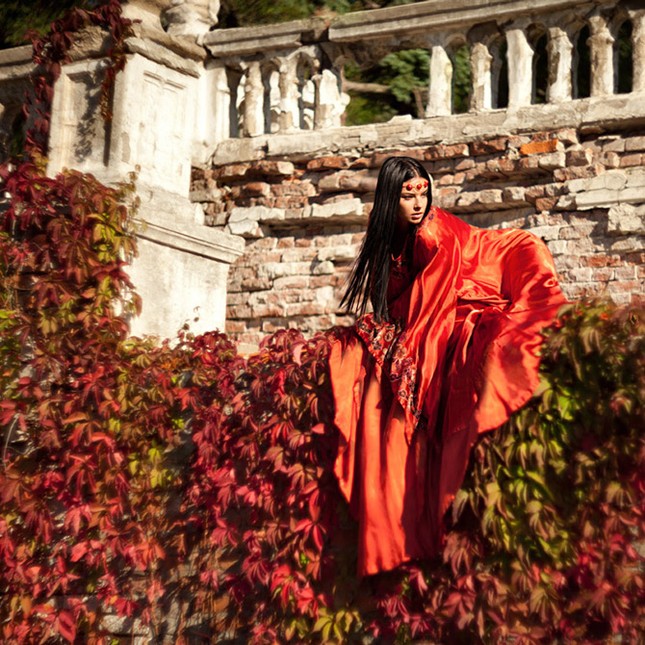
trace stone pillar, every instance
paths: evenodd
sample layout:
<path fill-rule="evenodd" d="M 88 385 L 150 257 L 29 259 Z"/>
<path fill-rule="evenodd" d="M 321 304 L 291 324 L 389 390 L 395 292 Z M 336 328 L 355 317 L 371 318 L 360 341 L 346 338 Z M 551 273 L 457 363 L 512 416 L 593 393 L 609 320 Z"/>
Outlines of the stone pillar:
<path fill-rule="evenodd" d="M 452 106 L 452 73 L 453 75 L 452 63 L 444 47 L 440 45 L 433 45 L 430 64 L 430 84 L 428 104 L 426 108 L 426 117 L 434 116 L 450 115 Z"/>
<path fill-rule="evenodd" d="M 243 130 L 243 135 L 249 137 L 258 136 L 264 134 L 264 111 L 263 107 L 264 99 L 264 91 L 260 61 L 252 61 L 248 64 L 244 81 Z"/>
<path fill-rule="evenodd" d="M 632 32 L 633 54 L 633 91 L 645 91 L 645 10 L 639 10 L 632 13 Z"/>
<path fill-rule="evenodd" d="M 206 105 L 202 116 L 205 128 L 212 128 L 212 142 L 217 143 L 230 137 L 231 129 L 231 104 L 232 98 L 225 66 L 220 64 L 216 64 L 211 67 L 207 67 L 208 75 L 210 79 L 210 92 L 211 99 Z M 214 114 L 218 115 L 218 118 L 213 119 Z"/>
<path fill-rule="evenodd" d="M 280 95 L 278 122 L 278 130 L 282 133 L 291 131 L 300 127 L 300 111 L 299 100 L 300 96 L 298 80 L 298 55 L 281 58 L 279 70 L 279 80 L 278 84 Z"/>
<path fill-rule="evenodd" d="M 316 94 L 314 116 L 314 128 L 319 130 L 330 128 L 338 127 L 342 125 L 342 118 L 346 106 L 349 102 L 349 95 L 341 92 L 338 75 L 330 70 L 326 69 L 320 73 L 315 75 L 313 79 L 316 87 Z"/>
<path fill-rule="evenodd" d="M 506 34 L 508 47 L 507 51 L 509 94 L 508 108 L 511 109 L 523 107 L 531 104 L 532 96 L 533 50 L 528 42 L 525 32 L 519 27 L 508 30 Z"/>
<path fill-rule="evenodd" d="M 493 57 L 490 53 L 487 46 L 481 42 L 477 42 L 472 46 L 470 61 L 473 90 L 471 101 L 471 110 L 475 112 L 492 108 L 492 102 L 491 69 Z"/>
<path fill-rule="evenodd" d="M 553 103 L 572 100 L 572 75 L 573 45 L 569 36 L 566 31 L 559 27 L 551 27 L 548 32 L 548 42 L 547 49 L 548 53 L 549 71 L 548 102 Z"/>
<path fill-rule="evenodd" d="M 243 252 L 244 240 L 203 226 L 203 214 L 189 199 L 191 172 L 200 106 L 200 80 L 204 72 L 201 48 L 188 42 L 179 55 L 176 50 L 180 45 L 175 38 L 171 49 L 163 46 L 163 38 L 172 38 L 160 30 L 153 43 L 143 35 L 148 28 L 137 22 L 134 36 L 126 41 L 129 52 L 124 70 L 117 75 L 113 93 L 113 118 L 109 127 L 103 122 L 98 108 L 105 61 L 96 57 L 96 50 L 77 51 L 78 59 L 64 66 L 54 88 L 52 111 L 48 173 L 53 175 L 66 167 L 92 173 L 107 184 L 124 181 L 132 171 L 136 173 L 135 187 L 140 203 L 135 215 L 139 252 L 129 270 L 135 288 L 142 298 L 142 314 L 131 322 L 131 333 L 173 337 L 185 322 L 191 322 L 191 329 L 196 332 L 224 328 L 228 266 Z"/>
<path fill-rule="evenodd" d="M 604 16 L 596 15 L 589 19 L 591 35 L 589 39 L 591 63 L 591 96 L 600 96 L 614 93 L 613 39 Z"/>

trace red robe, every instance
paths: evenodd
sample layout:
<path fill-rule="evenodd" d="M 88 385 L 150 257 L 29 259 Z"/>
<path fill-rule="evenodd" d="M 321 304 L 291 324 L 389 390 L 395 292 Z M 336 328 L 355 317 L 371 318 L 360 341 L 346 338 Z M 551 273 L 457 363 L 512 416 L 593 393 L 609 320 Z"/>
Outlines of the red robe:
<path fill-rule="evenodd" d="M 360 318 L 354 326 L 339 332 L 330 352 L 330 369 L 339 439 L 335 470 L 341 489 L 359 523 L 358 569 L 361 576 L 391 569 L 405 561 L 433 556 L 441 546 L 442 520 L 463 480 L 471 448 L 479 434 L 500 426 L 529 399 L 538 384 L 539 348 L 543 339 L 540 331 L 552 322 L 565 299 L 559 287 L 551 255 L 542 241 L 524 230 L 481 230 L 434 206 L 414 236 L 411 266 L 393 259 L 388 294 L 390 318 L 395 322 L 377 323 L 370 313 Z"/>

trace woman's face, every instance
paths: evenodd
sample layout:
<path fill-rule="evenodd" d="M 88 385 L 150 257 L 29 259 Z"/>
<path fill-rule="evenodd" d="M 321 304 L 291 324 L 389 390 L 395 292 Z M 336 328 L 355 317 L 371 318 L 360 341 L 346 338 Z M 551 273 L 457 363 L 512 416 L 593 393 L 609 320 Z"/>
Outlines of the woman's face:
<path fill-rule="evenodd" d="M 400 228 L 406 228 L 412 225 L 416 225 L 420 223 L 426 211 L 428 202 L 428 181 L 422 177 L 416 176 L 411 179 L 407 180 L 403 183 L 400 197 L 398 215 L 398 224 Z"/>

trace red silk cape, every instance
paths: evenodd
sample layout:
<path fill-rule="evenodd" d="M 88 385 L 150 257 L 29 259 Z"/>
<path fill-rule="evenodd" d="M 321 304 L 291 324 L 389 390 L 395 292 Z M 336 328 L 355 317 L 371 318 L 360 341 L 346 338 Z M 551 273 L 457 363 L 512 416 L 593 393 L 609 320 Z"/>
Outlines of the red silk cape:
<path fill-rule="evenodd" d="M 414 236 L 411 264 L 392 263 L 388 295 L 391 322 L 376 322 L 370 313 L 360 318 L 354 326 L 337 331 L 330 353 L 330 371 L 339 441 L 335 470 L 341 489 L 359 523 L 358 568 L 361 576 L 391 569 L 406 561 L 436 555 L 441 543 L 443 518 L 463 480 L 471 449 L 479 434 L 500 426 L 528 400 L 538 385 L 539 348 L 543 339 L 540 331 L 555 320 L 558 309 L 565 301 L 558 284 L 552 258 L 543 242 L 525 230 L 481 230 L 434 206 Z"/>

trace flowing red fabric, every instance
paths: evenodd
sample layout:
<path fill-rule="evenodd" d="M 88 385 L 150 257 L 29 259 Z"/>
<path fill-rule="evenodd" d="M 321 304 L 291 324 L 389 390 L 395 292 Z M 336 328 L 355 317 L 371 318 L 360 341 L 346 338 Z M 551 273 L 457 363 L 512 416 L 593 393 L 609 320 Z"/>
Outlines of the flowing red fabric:
<path fill-rule="evenodd" d="M 524 230 L 481 230 L 434 206 L 414 236 L 411 264 L 393 261 L 388 294 L 391 322 L 377 323 L 370 313 L 360 318 L 353 327 L 337 330 L 330 354 L 330 370 L 339 440 L 334 472 L 359 524 L 358 567 L 361 576 L 391 569 L 408 560 L 431 557 L 441 548 L 443 518 L 463 480 L 471 449 L 479 434 L 500 426 L 531 397 L 538 384 L 539 348 L 543 339 L 540 331 L 554 320 L 565 299 L 559 287 L 551 255 L 542 241 Z"/>

